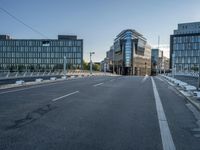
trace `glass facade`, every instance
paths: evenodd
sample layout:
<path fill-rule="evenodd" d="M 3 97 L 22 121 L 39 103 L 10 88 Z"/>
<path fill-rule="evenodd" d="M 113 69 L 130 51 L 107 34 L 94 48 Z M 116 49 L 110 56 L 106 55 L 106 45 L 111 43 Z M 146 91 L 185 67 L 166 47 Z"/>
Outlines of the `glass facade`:
<path fill-rule="evenodd" d="M 174 60 L 171 61 L 174 61 L 174 67 L 175 67 L 177 71 L 186 71 L 184 70 L 191 71 L 197 71 L 200 63 L 200 33 L 198 34 L 180 35 L 175 35 L 171 36 L 171 53 L 175 54 L 174 55 Z"/>
<path fill-rule="evenodd" d="M 142 35 L 134 30 L 129 29 L 121 32 L 116 38 L 114 42 L 114 49 L 115 57 L 114 55 L 115 61 L 115 72 L 119 74 L 128 75 L 141 75 L 150 74 L 151 70 L 151 49 L 146 40 Z"/>
<path fill-rule="evenodd" d="M 73 35 L 73 38 L 61 38 L 53 40 L 40 40 L 24 39 L 26 40 L 20 39 L 8 39 L 0 38 L 0 69 L 3 70 L 22 69 L 26 70 L 33 69 L 62 69 L 63 67 L 64 56 L 66 56 L 67 60 L 67 64 L 68 68 L 79 69 L 83 68 L 82 67 L 83 57 L 83 40 L 79 39 L 75 39 Z"/>
<path fill-rule="evenodd" d="M 151 66 L 152 70 L 152 75 L 155 74 L 157 74 L 160 70 L 160 72 L 166 70 L 170 69 L 168 67 L 167 61 L 168 63 L 168 59 L 169 58 L 165 57 L 164 58 L 163 51 L 157 48 L 158 49 L 152 49 L 151 52 L 152 56 L 151 54 L 151 58 L 152 68 Z"/>
<path fill-rule="evenodd" d="M 171 69 L 175 67 L 176 71 L 195 71 L 199 70 L 200 58 L 200 22 L 194 22 L 192 23 L 188 23 L 178 24 L 178 29 L 176 30 L 174 30 L 174 34 L 170 36 L 170 67 Z"/>
<path fill-rule="evenodd" d="M 132 56 L 131 58 L 132 54 L 132 33 L 129 31 L 127 31 L 125 38 L 126 42 L 125 40 L 125 48 L 124 52 L 125 56 L 124 59 L 125 63 L 125 67 L 131 67 Z"/>

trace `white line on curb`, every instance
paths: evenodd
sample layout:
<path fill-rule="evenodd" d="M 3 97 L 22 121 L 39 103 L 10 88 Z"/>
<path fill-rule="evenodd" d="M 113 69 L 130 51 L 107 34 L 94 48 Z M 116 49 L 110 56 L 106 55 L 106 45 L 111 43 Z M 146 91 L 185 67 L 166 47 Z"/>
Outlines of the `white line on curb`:
<path fill-rule="evenodd" d="M 168 124 L 164 111 L 160 97 L 157 90 L 156 85 L 153 78 L 151 76 L 152 83 L 154 94 L 156 105 L 157 112 L 159 124 L 161 136 L 163 148 L 165 150 L 176 150 L 172 137 Z"/>
<path fill-rule="evenodd" d="M 98 84 L 92 85 L 95 87 L 96 87 L 103 84 L 103 82 Z"/>
<path fill-rule="evenodd" d="M 75 92 L 70 93 L 66 95 L 56 98 L 52 100 L 54 102 L 63 98 L 67 97 L 71 95 L 73 95 L 77 93 L 79 93 L 79 91 L 75 91 Z"/>

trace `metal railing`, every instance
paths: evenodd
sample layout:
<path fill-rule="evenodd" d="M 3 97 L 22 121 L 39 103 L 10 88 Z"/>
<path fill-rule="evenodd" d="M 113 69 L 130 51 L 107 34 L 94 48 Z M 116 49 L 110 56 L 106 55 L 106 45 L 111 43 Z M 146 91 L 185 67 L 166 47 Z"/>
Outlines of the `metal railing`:
<path fill-rule="evenodd" d="M 175 75 L 180 76 L 184 76 L 195 77 L 199 77 L 199 72 L 193 72 L 195 71 L 189 72 L 179 72 L 181 71 L 177 72 L 176 71 Z"/>
<path fill-rule="evenodd" d="M 7 79 L 14 78 L 29 77 L 33 77 L 50 76 L 63 76 L 64 74 L 64 72 L 62 71 L 49 71 L 39 72 L 41 71 L 35 72 L 13 72 L 7 71 L 4 71 L 0 72 L 0 79 Z M 87 76 L 91 75 L 89 70 L 68 70 L 66 75 L 69 76 L 77 76 L 82 75 Z M 97 71 L 93 71 L 92 75 L 114 75 L 110 73 L 106 73 Z"/>

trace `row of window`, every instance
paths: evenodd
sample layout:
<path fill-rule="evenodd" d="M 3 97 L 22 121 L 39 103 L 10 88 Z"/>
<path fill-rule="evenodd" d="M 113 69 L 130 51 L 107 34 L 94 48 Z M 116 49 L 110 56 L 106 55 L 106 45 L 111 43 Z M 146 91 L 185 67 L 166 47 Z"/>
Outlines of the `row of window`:
<path fill-rule="evenodd" d="M 4 46 L 0 47 L 0 52 L 27 52 L 25 53 L 30 52 L 47 52 L 45 53 L 54 52 L 62 52 L 60 53 L 67 52 L 80 52 L 82 51 L 82 47 L 19 47 Z"/>
<path fill-rule="evenodd" d="M 173 50 L 195 50 L 200 49 L 200 43 L 185 43 L 183 44 L 174 44 L 173 46 Z"/>
<path fill-rule="evenodd" d="M 174 51 L 175 56 L 200 56 L 200 50 L 190 50 L 188 51 Z"/>
<path fill-rule="evenodd" d="M 58 58 L 63 59 L 65 55 L 67 59 L 68 58 L 78 58 L 76 57 L 81 58 L 82 56 L 82 54 L 80 53 L 13 53 L 7 52 L 9 53 L 0 53 L 0 59 L 5 58 L 20 58 L 18 57 L 23 58 Z"/>
<path fill-rule="evenodd" d="M 200 61 L 200 57 L 175 57 L 175 64 L 178 63 L 187 63 L 185 64 L 190 63 L 198 63 L 199 65 Z"/>
<path fill-rule="evenodd" d="M 200 42 L 200 35 L 198 36 L 185 36 L 175 37 L 173 38 L 173 42 L 174 44 L 179 43 L 186 43 L 190 42 L 195 43 L 196 42 Z"/>
<path fill-rule="evenodd" d="M 50 41 L 46 40 L 0 40 L 0 46 L 82 46 L 82 41 L 80 40 L 75 40 L 77 41 L 71 40 L 48 40 Z"/>
<path fill-rule="evenodd" d="M 197 64 L 176 64 L 175 67 L 177 71 L 181 71 L 185 70 L 189 71 L 193 70 L 194 72 L 195 68 L 197 68 L 195 69 L 199 68 L 199 65 Z"/>

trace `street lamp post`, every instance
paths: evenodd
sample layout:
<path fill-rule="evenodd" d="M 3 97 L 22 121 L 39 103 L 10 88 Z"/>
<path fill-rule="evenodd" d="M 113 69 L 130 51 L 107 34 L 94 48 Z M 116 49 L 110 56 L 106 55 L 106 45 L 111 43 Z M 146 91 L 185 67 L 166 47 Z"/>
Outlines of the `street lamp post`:
<path fill-rule="evenodd" d="M 145 61 L 145 75 L 147 75 L 147 63 Z"/>
<path fill-rule="evenodd" d="M 65 68 L 63 68 L 64 72 L 64 76 L 66 79 L 66 56 L 64 56 L 64 63 L 63 67 Z"/>
<path fill-rule="evenodd" d="M 114 56 L 115 58 L 114 54 L 115 56 L 114 50 L 113 48 L 113 75 L 115 72 L 115 63 L 114 65 L 115 61 L 114 63 Z"/>
<path fill-rule="evenodd" d="M 92 55 L 96 53 L 94 52 L 90 52 L 90 73 L 92 76 Z"/>
<path fill-rule="evenodd" d="M 200 65 L 199 63 L 199 68 L 198 69 L 199 73 L 198 80 L 198 90 L 200 90 Z"/>
<path fill-rule="evenodd" d="M 162 73 L 162 69 L 161 71 L 162 67 L 162 60 L 161 58 L 160 65 L 160 74 Z"/>
<path fill-rule="evenodd" d="M 175 72 L 175 61 L 174 63 L 175 59 L 175 56 L 173 52 L 172 57 L 172 75 L 174 78 Z"/>

